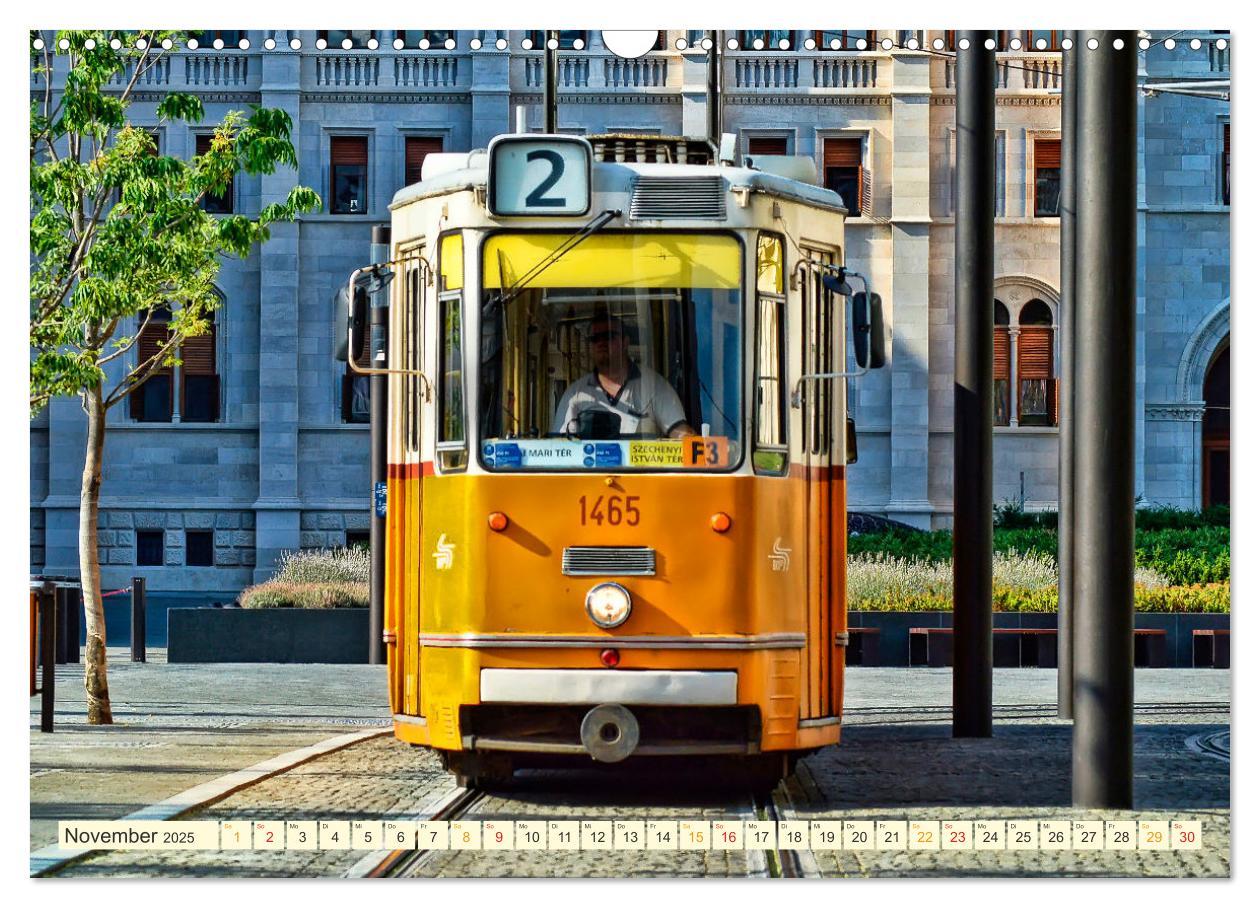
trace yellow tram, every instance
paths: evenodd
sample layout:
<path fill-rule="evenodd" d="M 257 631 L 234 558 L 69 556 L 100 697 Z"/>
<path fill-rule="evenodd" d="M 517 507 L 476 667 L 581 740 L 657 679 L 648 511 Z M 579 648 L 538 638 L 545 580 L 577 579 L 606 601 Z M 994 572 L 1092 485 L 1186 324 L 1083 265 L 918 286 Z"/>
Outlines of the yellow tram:
<path fill-rule="evenodd" d="M 725 755 L 765 782 L 777 781 L 800 753 L 839 741 L 845 655 L 845 467 L 855 450 L 845 399 L 848 378 L 884 361 L 879 297 L 849 290 L 855 275 L 844 271 L 844 210 L 838 195 L 798 178 L 813 162 L 765 157 L 715 163 L 711 142 L 686 139 L 504 135 L 484 151 L 429 156 L 421 182 L 402 189 L 391 204 L 387 529 L 384 634 L 388 652 L 389 696 L 397 738 L 440 750 L 447 767 L 469 783 L 502 780 L 528 761 L 567 756 L 604 763 L 669 755 Z M 846 321 L 857 325 L 849 347 Z"/>

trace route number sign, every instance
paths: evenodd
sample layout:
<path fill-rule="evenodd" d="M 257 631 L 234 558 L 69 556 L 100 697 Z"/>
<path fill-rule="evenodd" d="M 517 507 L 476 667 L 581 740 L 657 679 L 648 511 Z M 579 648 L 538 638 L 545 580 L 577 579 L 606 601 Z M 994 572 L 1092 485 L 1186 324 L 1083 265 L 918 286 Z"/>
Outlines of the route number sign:
<path fill-rule="evenodd" d="M 591 200 L 592 151 L 588 142 L 581 137 L 549 135 L 509 135 L 496 138 L 490 145 L 488 201 L 489 212 L 495 216 L 580 216 L 589 212 Z"/>

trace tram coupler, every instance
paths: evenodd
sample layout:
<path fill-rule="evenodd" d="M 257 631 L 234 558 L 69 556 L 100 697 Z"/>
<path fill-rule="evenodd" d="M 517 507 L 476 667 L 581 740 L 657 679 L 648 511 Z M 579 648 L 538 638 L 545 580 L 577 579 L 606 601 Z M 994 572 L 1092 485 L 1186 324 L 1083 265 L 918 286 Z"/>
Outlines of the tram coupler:
<path fill-rule="evenodd" d="M 602 704 L 591 709 L 582 720 L 580 732 L 582 744 L 594 761 L 606 763 L 621 762 L 631 755 L 637 747 L 640 739 L 639 723 L 632 713 L 624 706 L 613 704 Z"/>

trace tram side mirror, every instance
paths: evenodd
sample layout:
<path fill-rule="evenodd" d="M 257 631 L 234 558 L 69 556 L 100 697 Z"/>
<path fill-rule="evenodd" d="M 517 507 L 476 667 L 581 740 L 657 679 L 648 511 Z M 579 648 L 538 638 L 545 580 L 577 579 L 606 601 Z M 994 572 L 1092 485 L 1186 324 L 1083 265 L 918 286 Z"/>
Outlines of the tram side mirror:
<path fill-rule="evenodd" d="M 335 360 L 343 362 L 347 361 L 350 348 L 358 351 L 362 351 L 368 318 L 368 296 L 366 288 L 356 286 L 353 303 L 350 302 L 346 286 L 341 286 L 335 296 L 335 305 L 334 322 L 336 334 L 334 349 Z"/>
<path fill-rule="evenodd" d="M 884 367 L 886 360 L 886 351 L 881 296 L 860 291 L 852 296 L 852 315 L 854 358 L 858 366 L 865 369 L 878 369 Z"/>

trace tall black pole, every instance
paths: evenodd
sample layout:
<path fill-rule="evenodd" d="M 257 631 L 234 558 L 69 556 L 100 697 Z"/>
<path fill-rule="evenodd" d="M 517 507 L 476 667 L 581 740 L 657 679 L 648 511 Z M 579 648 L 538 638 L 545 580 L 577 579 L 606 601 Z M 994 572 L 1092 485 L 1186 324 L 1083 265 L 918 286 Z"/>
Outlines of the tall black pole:
<path fill-rule="evenodd" d="M 1133 808 L 1134 523 L 1135 456 L 1137 116 L 1137 37 L 1134 31 L 1082 31 L 1077 34 L 1083 45 L 1077 59 L 1077 209 L 1076 238 L 1078 279 L 1075 366 L 1079 389 L 1074 417 L 1077 430 L 1075 469 L 1075 569 L 1073 581 L 1074 649 L 1073 805 L 1081 808 Z"/>
<path fill-rule="evenodd" d="M 147 630 L 146 626 L 147 592 L 145 578 L 132 578 L 131 609 L 131 626 L 130 657 L 132 662 L 146 662 L 146 646 Z"/>
<path fill-rule="evenodd" d="M 557 132 L 558 52 L 559 31 L 548 31 L 544 33 L 544 99 L 545 133 L 552 134 Z M 554 40 L 556 47 L 551 47 Z"/>
<path fill-rule="evenodd" d="M 717 148 L 720 144 L 723 125 L 721 90 L 720 32 L 711 30 L 706 33 L 710 44 L 708 55 L 707 84 L 707 95 L 708 136 Z"/>
<path fill-rule="evenodd" d="M 1075 32 L 1070 32 L 1073 48 L 1063 50 L 1061 110 L 1060 187 L 1059 209 L 1060 221 L 1059 385 L 1058 402 L 1059 473 L 1058 488 L 1058 623 L 1057 646 L 1058 716 L 1070 720 L 1073 715 L 1073 633 L 1072 590 L 1074 571 L 1074 434 L 1075 342 L 1076 214 L 1076 59 Z"/>
<path fill-rule="evenodd" d="M 957 71 L 957 142 L 955 242 L 954 531 L 954 603 L 953 732 L 955 737 L 987 737 L 992 735 L 992 557 L 993 537 L 992 474 L 994 225 L 995 205 L 995 52 L 984 45 L 993 32 L 960 31 Z"/>
<path fill-rule="evenodd" d="M 387 660 L 384 638 L 386 540 L 387 436 L 388 404 L 388 375 L 371 375 L 370 380 L 370 476 L 372 495 L 370 522 L 371 571 L 370 575 L 368 664 L 384 664 Z M 371 368 L 388 369 L 388 287 L 376 292 L 371 299 L 369 349 Z M 390 261 L 391 227 L 377 225 L 372 227 L 370 261 L 374 264 Z"/>

